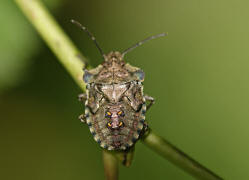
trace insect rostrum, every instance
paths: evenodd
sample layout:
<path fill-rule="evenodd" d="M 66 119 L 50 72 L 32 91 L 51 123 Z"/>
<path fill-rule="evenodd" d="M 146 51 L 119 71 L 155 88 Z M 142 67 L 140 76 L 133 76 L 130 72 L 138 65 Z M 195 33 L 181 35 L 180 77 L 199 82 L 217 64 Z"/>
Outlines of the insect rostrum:
<path fill-rule="evenodd" d="M 83 79 L 87 85 L 86 90 L 86 94 L 82 94 L 79 96 L 81 101 L 85 102 L 85 114 L 80 115 L 81 121 L 86 122 L 94 138 L 102 148 L 109 150 L 126 150 L 133 146 L 147 127 L 147 123 L 145 121 L 145 114 L 147 109 L 154 103 L 154 98 L 144 95 L 142 82 L 144 81 L 144 72 L 139 68 L 132 66 L 124 61 L 124 55 L 128 52 L 147 41 L 166 34 L 161 34 L 154 36 L 152 36 L 136 44 L 122 53 L 115 51 L 105 55 L 102 51 L 97 42 L 90 32 L 78 22 L 72 20 L 72 22 L 76 24 L 86 31 L 91 38 L 95 43 L 104 58 L 104 62 L 93 69 L 89 70 L 84 70 L 84 74 Z M 150 102 L 148 106 L 146 105 L 146 101 Z"/>

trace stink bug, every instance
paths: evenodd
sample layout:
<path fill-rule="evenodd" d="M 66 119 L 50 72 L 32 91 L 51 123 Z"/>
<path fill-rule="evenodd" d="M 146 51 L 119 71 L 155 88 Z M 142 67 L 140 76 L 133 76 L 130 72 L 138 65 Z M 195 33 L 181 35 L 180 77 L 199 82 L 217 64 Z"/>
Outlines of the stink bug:
<path fill-rule="evenodd" d="M 133 146 L 147 127 L 147 123 L 145 121 L 145 113 L 155 101 L 152 97 L 144 95 L 142 82 L 144 81 L 144 72 L 139 68 L 132 66 L 124 61 L 124 55 L 145 42 L 155 38 L 167 35 L 164 33 L 149 37 L 135 44 L 121 53 L 117 51 L 105 55 L 92 34 L 83 26 L 79 22 L 72 20 L 72 23 L 77 25 L 89 35 L 96 45 L 104 59 L 104 62 L 95 68 L 90 70 L 84 70 L 84 74 L 83 79 L 86 84 L 86 93 L 78 95 L 81 102 L 85 102 L 85 114 L 80 115 L 79 119 L 87 124 L 95 140 L 99 143 L 101 147 L 110 150 L 126 150 Z M 149 101 L 148 105 L 145 103 Z"/>

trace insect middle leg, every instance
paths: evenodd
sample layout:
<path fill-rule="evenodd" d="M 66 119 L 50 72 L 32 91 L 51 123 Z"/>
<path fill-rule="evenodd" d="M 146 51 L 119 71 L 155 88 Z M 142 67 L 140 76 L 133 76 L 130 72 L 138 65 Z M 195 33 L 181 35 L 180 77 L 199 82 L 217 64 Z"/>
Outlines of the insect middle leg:
<path fill-rule="evenodd" d="M 87 94 L 85 93 L 80 94 L 78 96 L 78 100 L 81 102 L 85 103 L 85 102 L 87 98 Z M 82 114 L 77 118 L 81 121 L 81 122 L 86 123 L 86 117 L 84 113 Z"/>
<path fill-rule="evenodd" d="M 148 110 L 155 102 L 154 98 L 150 96 L 146 95 L 144 96 L 145 100 L 145 101 L 149 101 L 149 103 L 146 108 Z"/>

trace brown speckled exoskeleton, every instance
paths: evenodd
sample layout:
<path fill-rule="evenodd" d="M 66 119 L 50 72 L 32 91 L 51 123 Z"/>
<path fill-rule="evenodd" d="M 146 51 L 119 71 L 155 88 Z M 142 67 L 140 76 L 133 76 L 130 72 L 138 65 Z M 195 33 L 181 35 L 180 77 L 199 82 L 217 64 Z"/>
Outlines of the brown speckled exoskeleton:
<path fill-rule="evenodd" d="M 79 119 L 83 122 L 86 122 L 95 140 L 99 143 L 101 147 L 110 150 L 126 150 L 133 146 L 147 127 L 147 123 L 145 121 L 145 113 L 155 101 L 152 97 L 144 95 L 142 82 L 144 81 L 144 72 L 139 68 L 132 66 L 124 61 L 124 55 L 128 52 L 147 41 L 158 37 L 165 36 L 165 33 L 152 36 L 139 42 L 121 53 L 117 51 L 111 52 L 107 55 L 103 53 L 97 42 L 90 32 L 78 22 L 72 20 L 72 22 L 80 27 L 88 33 L 88 34 L 95 43 L 100 52 L 104 58 L 104 62 L 95 68 L 90 70 L 84 70 L 84 74 L 83 79 L 86 84 L 86 94 L 79 95 L 79 99 L 84 102 L 85 100 L 85 114 L 80 115 Z M 149 101 L 148 105 L 145 103 Z"/>

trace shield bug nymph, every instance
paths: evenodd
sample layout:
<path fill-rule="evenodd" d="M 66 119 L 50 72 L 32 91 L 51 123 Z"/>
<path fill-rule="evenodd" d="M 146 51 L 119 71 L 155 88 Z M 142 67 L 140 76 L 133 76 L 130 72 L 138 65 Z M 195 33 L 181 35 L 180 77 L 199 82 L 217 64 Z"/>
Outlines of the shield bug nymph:
<path fill-rule="evenodd" d="M 105 55 L 93 35 L 83 26 L 79 22 L 72 20 L 72 23 L 77 25 L 87 33 L 96 45 L 104 59 L 104 62 L 93 69 L 89 70 L 84 70 L 84 74 L 83 79 L 87 86 L 85 94 L 79 95 L 79 99 L 85 103 L 85 114 L 80 115 L 79 117 L 81 121 L 87 123 L 92 134 L 95 140 L 99 143 L 101 147 L 110 150 L 126 150 L 133 146 L 140 136 L 142 132 L 146 130 L 147 124 L 145 121 L 145 113 L 155 101 L 152 97 L 144 95 L 142 82 L 144 81 L 144 72 L 139 68 L 132 66 L 124 61 L 124 56 L 129 52 L 145 42 L 155 38 L 167 35 L 164 33 L 149 37 L 135 44 L 121 53 L 117 51 Z M 148 101 L 148 105 L 145 103 Z"/>

